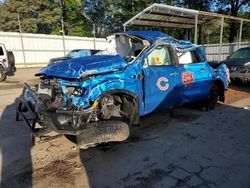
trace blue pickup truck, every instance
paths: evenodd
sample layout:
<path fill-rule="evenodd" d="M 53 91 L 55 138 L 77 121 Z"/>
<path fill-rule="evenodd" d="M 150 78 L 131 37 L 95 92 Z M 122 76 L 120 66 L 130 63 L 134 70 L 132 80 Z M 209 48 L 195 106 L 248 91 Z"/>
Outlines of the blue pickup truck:
<path fill-rule="evenodd" d="M 228 85 L 228 73 L 227 68 L 223 63 L 216 67 L 211 67 L 207 61 L 206 56 L 202 48 L 187 41 L 179 40 L 175 39 L 164 33 L 157 31 L 129 31 L 125 32 L 117 33 L 108 38 L 109 44 L 108 49 L 96 55 L 60 61 L 53 64 L 40 70 L 35 76 L 40 77 L 40 82 L 36 91 L 33 91 L 27 84 L 24 89 L 18 109 L 17 115 L 22 114 L 27 111 L 27 108 L 35 110 L 35 118 L 43 127 L 64 134 L 80 135 L 80 139 L 86 139 L 80 143 L 96 143 L 112 141 L 120 141 L 126 139 L 129 134 L 128 125 L 132 125 L 139 124 L 140 117 L 157 110 L 166 109 L 172 110 L 181 105 L 188 103 L 199 102 L 205 106 L 208 110 L 213 109 L 218 100 L 224 101 L 224 93 Z M 30 124 L 33 128 L 35 123 Z"/>

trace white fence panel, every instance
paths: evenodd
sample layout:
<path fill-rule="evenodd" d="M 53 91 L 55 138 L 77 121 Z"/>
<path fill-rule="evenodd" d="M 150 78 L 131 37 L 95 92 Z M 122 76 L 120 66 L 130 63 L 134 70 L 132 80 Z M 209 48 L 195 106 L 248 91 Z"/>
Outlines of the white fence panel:
<path fill-rule="evenodd" d="M 208 59 L 210 61 L 219 61 L 219 55 L 220 49 L 219 44 L 208 44 L 206 45 L 201 45 L 205 51 Z M 225 44 L 222 44 L 221 54 L 222 58 L 221 59 L 223 60 L 227 58 L 227 56 L 231 55 L 232 53 L 238 49 L 239 49 L 239 44 L 237 43 L 229 43 Z M 242 42 L 240 48 L 246 47 L 250 46 L 250 42 Z"/>
<path fill-rule="evenodd" d="M 56 57 L 64 56 L 63 40 L 62 36 L 51 35 L 39 34 L 35 34 L 23 33 L 22 36 L 24 49 L 24 53 L 27 66 L 39 66 L 44 65 L 48 63 L 49 59 Z M 23 52 L 20 33 L 12 32 L 0 32 L 0 43 L 5 44 L 6 48 L 14 52 L 17 67 L 25 66 L 24 58 L 23 56 Z M 66 53 L 73 49 L 94 49 L 94 39 L 86 37 L 64 36 L 65 45 L 65 49 Z M 107 43 L 106 39 L 102 38 L 96 38 L 96 49 L 102 50 L 106 49 Z"/>

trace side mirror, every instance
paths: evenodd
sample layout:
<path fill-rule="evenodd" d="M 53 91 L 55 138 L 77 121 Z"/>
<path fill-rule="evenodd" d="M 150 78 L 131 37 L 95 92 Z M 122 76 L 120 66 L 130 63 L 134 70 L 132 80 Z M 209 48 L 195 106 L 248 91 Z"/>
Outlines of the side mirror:
<path fill-rule="evenodd" d="M 227 59 L 231 58 L 229 57 L 231 56 L 227 56 Z"/>

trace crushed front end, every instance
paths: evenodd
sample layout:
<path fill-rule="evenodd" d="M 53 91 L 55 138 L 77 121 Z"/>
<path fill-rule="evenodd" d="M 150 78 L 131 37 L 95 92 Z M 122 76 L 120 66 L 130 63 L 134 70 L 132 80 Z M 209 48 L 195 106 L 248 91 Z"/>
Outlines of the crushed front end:
<path fill-rule="evenodd" d="M 70 134 L 75 134 L 78 130 L 82 130 L 86 128 L 86 124 L 96 120 L 96 112 L 95 107 L 97 107 L 97 103 L 90 104 L 87 96 L 89 92 L 88 81 L 74 81 L 66 80 L 55 78 L 49 78 L 43 77 L 38 85 L 38 89 L 36 99 L 37 102 L 35 111 L 37 112 L 39 119 L 50 129 L 62 133 L 68 132 Z"/>
<path fill-rule="evenodd" d="M 38 85 L 32 88 L 26 83 L 20 97 L 20 101 L 17 110 L 17 120 L 22 119 L 30 126 L 32 132 L 36 133 L 36 122 L 44 130 L 54 131 L 64 135 L 76 135 L 78 145 L 94 144 L 112 141 L 123 141 L 129 136 L 129 129 L 128 125 L 122 121 L 113 120 L 109 120 L 110 116 L 109 112 L 117 112 L 114 107 L 114 99 L 99 101 L 101 93 L 109 89 L 123 87 L 121 78 L 125 75 L 121 71 L 126 64 L 119 56 L 103 56 L 101 57 L 87 57 L 83 59 L 75 59 L 68 62 L 59 62 L 42 69 L 35 75 L 40 77 Z M 105 102 L 104 107 L 100 108 L 100 102 Z M 85 60 L 84 63 L 79 60 Z"/>
<path fill-rule="evenodd" d="M 111 120 L 107 121 L 103 120 L 101 121 L 97 118 L 98 108 L 98 102 L 96 101 L 90 104 L 87 97 L 82 97 L 88 93 L 88 88 L 86 82 L 74 81 L 69 81 L 56 78 L 50 78 L 50 79 L 43 77 L 37 87 L 30 87 L 26 82 L 23 91 L 20 97 L 20 101 L 17 109 L 16 120 L 25 120 L 31 129 L 35 136 L 41 137 L 48 132 L 53 131 L 65 135 L 74 135 L 75 137 L 74 141 L 80 148 L 85 149 L 91 146 L 101 143 L 113 141 L 122 141 L 127 139 L 129 135 L 129 125 L 121 121 L 117 121 Z M 38 123 L 39 128 L 35 127 Z"/>

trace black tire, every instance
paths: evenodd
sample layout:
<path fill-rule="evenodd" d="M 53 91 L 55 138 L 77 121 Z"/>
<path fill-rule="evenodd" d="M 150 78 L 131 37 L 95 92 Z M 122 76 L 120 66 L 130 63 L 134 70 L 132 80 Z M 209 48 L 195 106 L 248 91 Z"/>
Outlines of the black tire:
<path fill-rule="evenodd" d="M 1 66 L 0 68 L 0 82 L 4 81 L 4 79 L 5 81 L 7 77 L 3 68 Z"/>
<path fill-rule="evenodd" d="M 11 67 L 14 67 L 15 65 L 15 59 L 14 55 L 12 51 L 8 51 L 7 54 L 8 58 L 8 62 Z"/>
<path fill-rule="evenodd" d="M 86 149 L 90 147 L 93 147 L 98 144 L 110 142 L 120 142 L 126 140 L 129 136 L 129 129 L 128 124 L 125 123 L 121 121 L 114 121 L 108 120 L 110 121 L 102 121 L 95 123 L 90 124 L 82 133 L 77 136 L 77 140 L 76 141 L 78 146 L 82 149 Z"/>
<path fill-rule="evenodd" d="M 212 110 L 216 107 L 215 106 L 219 99 L 220 94 L 219 87 L 216 85 L 214 83 L 210 89 L 207 102 L 206 109 L 208 111 Z"/>

